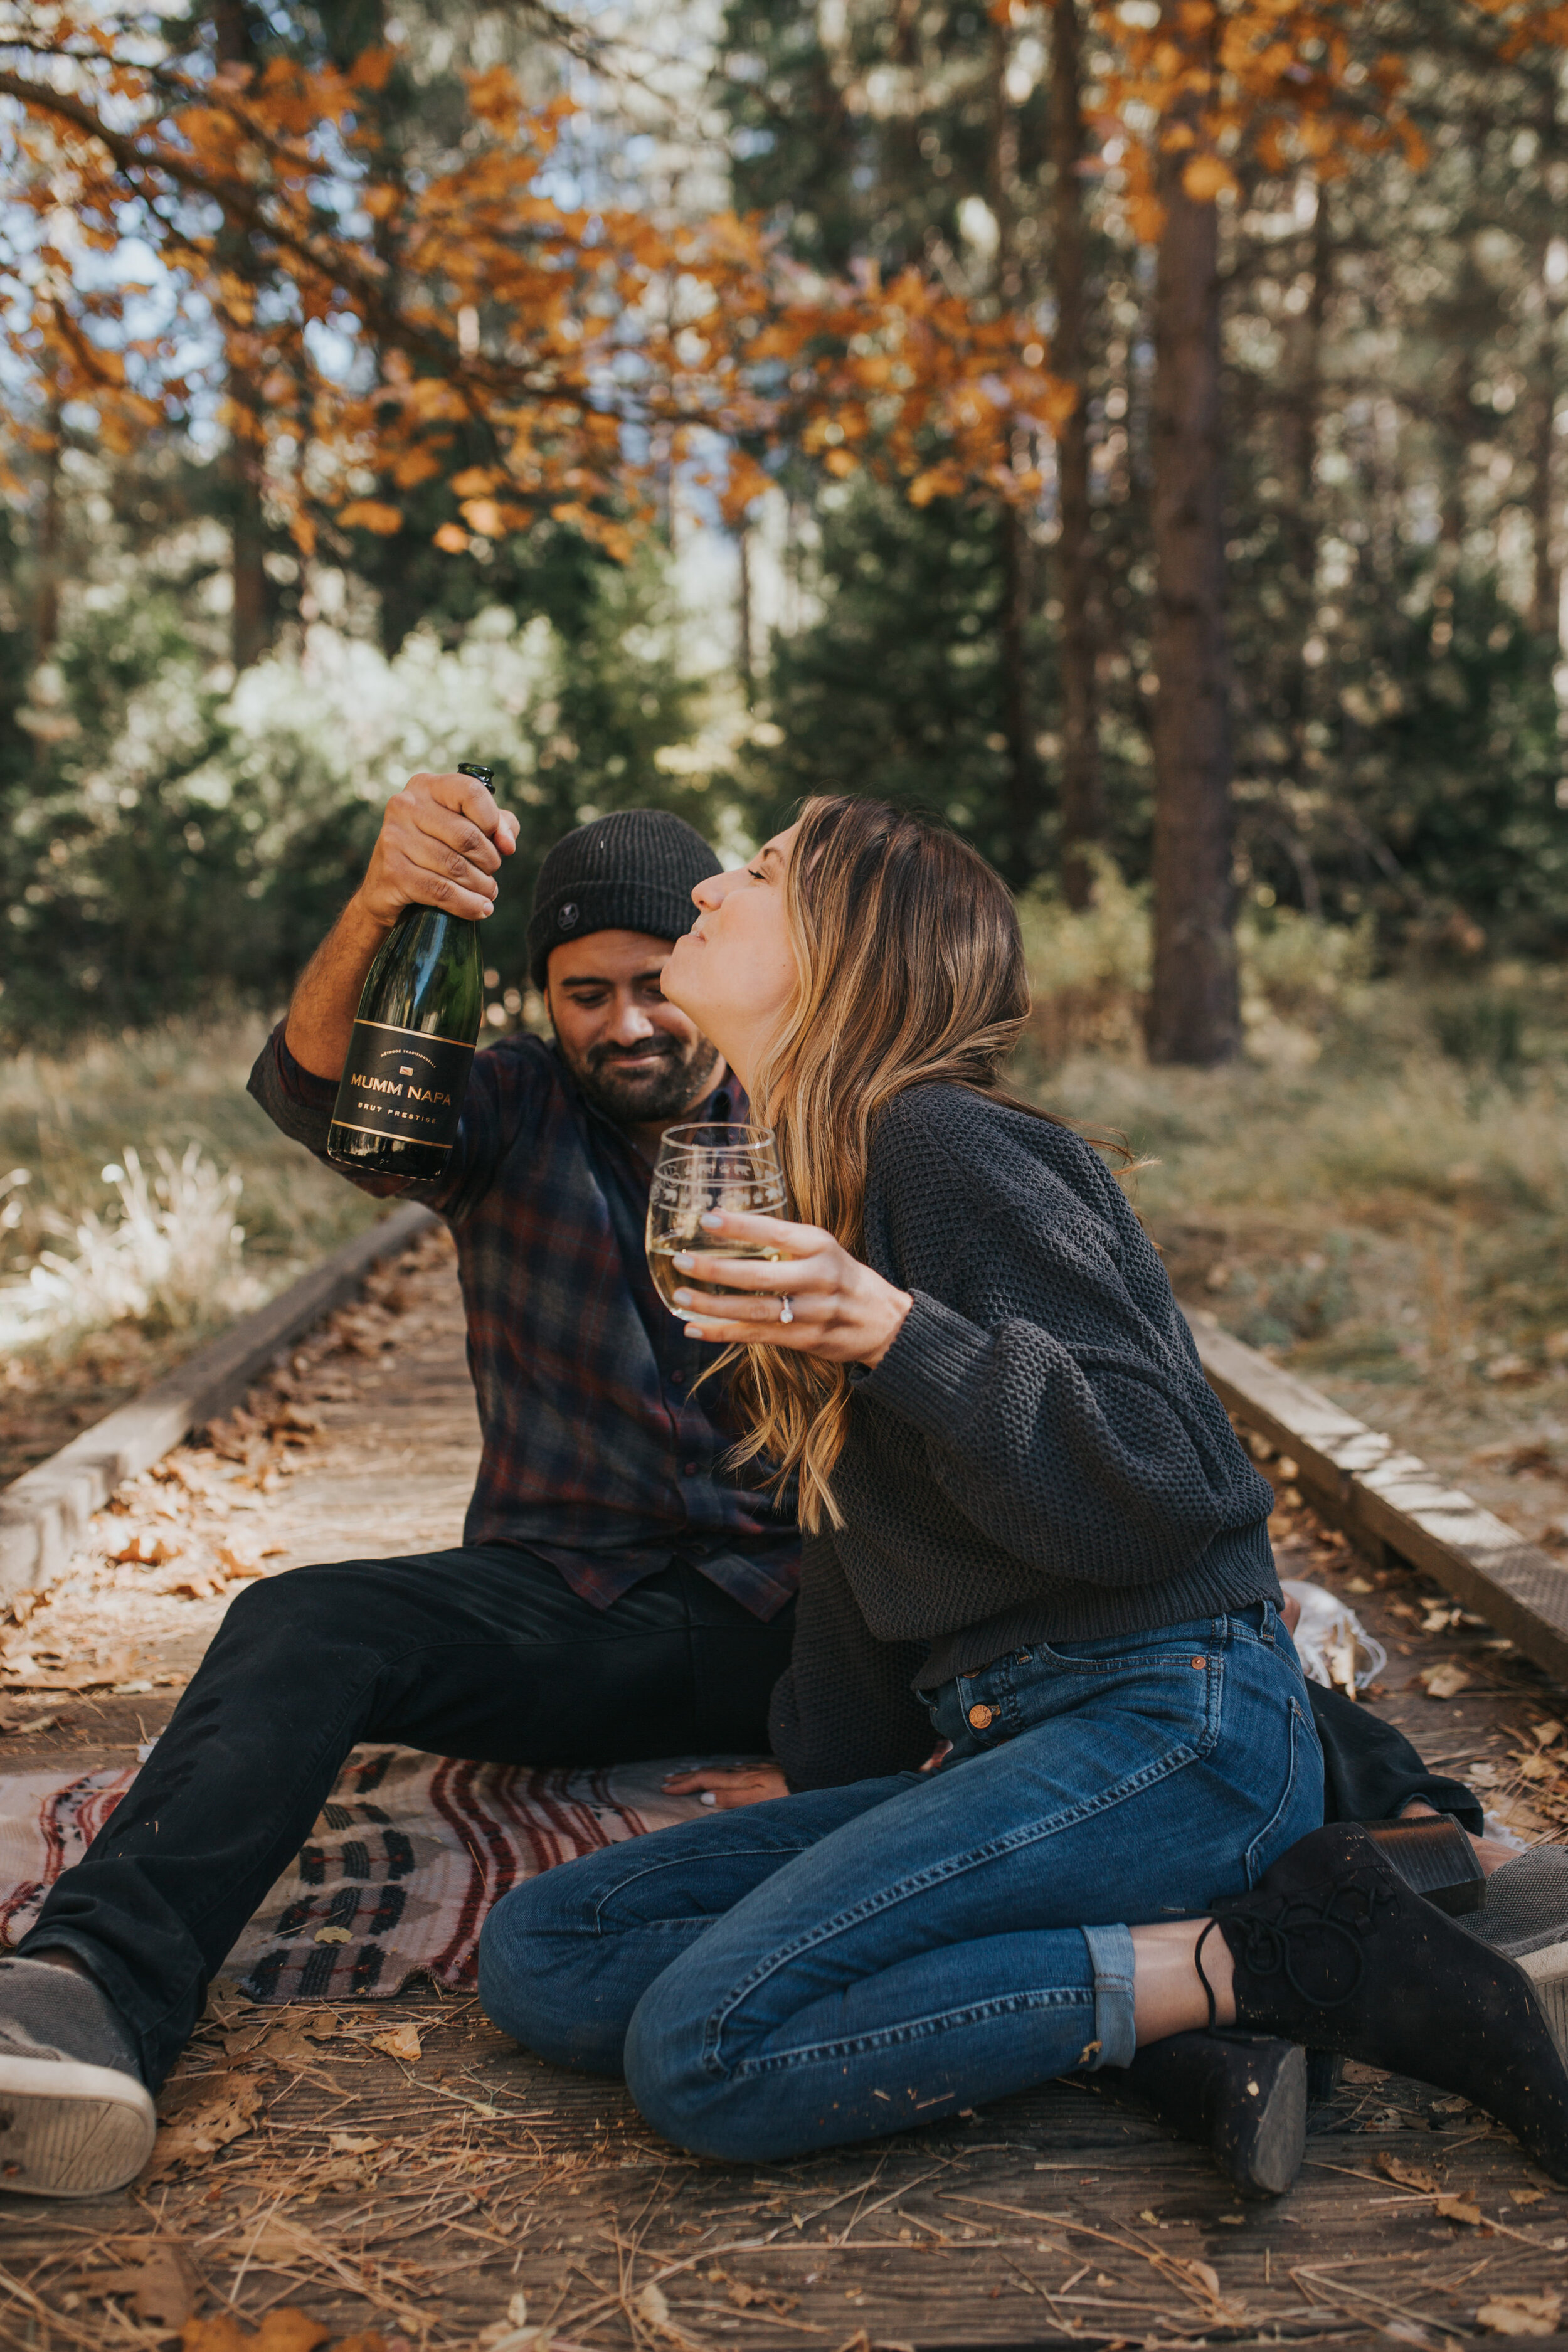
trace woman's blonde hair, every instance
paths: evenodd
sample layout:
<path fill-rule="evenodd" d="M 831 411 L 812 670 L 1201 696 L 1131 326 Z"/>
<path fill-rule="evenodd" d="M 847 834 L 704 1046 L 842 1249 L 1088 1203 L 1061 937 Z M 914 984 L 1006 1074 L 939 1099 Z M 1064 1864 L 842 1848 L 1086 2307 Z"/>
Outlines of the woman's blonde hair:
<path fill-rule="evenodd" d="M 860 1254 L 869 1143 L 879 1115 L 906 1087 L 940 1079 L 1013 1102 L 998 1077 L 1030 1011 L 1023 944 L 1011 896 L 993 868 L 945 826 L 872 799 L 825 795 L 805 802 L 786 879 L 787 912 L 800 981 L 754 1082 L 755 1114 L 775 1129 L 794 1219 L 826 1229 L 847 1250 Z M 851 1387 L 846 1366 L 758 1345 L 728 1353 L 732 1395 L 745 1427 L 736 1461 L 765 1456 L 780 1482 L 798 1473 L 801 1520 L 810 1529 L 841 1523 L 830 1481 L 847 1434 Z"/>

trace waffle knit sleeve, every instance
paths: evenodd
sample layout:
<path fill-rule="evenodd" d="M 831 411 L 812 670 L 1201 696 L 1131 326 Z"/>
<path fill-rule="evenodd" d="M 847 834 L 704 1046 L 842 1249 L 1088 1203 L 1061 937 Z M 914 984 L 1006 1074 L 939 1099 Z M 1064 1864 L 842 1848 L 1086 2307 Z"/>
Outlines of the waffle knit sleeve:
<path fill-rule="evenodd" d="M 1198 1366 L 1192 1340 L 1152 1248 L 1108 1171 L 1076 1135 L 1041 1124 L 1031 1136 L 952 1088 L 927 1087 L 900 1100 L 879 1135 L 868 1211 L 868 1256 L 914 1295 L 914 1305 L 891 1349 L 857 1392 L 917 1433 L 931 1479 L 973 1528 L 1016 1560 L 1104 1587 L 1160 1582 L 1193 1566 L 1217 1535 L 1267 1516 L 1272 1492 L 1243 1454 Z"/>

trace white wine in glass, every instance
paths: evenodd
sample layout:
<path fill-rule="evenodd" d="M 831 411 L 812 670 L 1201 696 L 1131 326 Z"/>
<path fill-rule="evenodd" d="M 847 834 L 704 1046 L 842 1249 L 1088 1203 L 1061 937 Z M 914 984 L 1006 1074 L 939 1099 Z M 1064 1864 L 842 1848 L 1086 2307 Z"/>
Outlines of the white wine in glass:
<path fill-rule="evenodd" d="M 672 1263 L 676 1254 L 777 1261 L 785 1254 L 764 1244 L 731 1243 L 702 1229 L 700 1219 L 714 1212 L 784 1216 L 787 1197 L 773 1130 L 742 1124 L 698 1123 L 668 1129 L 662 1139 L 651 1184 L 647 1227 L 647 1253 L 655 1286 L 662 1302 L 681 1319 L 702 1312 L 702 1302 L 742 1295 L 733 1286 L 703 1282 L 699 1269 L 678 1270 Z M 693 1293 L 692 1306 L 678 1307 L 674 1295 L 679 1287 Z"/>

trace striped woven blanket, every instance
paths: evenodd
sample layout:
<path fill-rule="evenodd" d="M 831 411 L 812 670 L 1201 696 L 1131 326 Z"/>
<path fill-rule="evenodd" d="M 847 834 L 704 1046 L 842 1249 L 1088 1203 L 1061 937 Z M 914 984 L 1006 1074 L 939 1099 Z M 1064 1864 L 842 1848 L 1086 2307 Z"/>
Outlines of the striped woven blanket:
<path fill-rule="evenodd" d="M 439 1759 L 405 1748 L 363 1748 L 351 1755 L 293 1867 L 274 1885 L 220 1972 L 249 1999 L 262 2002 L 394 1996 L 417 1973 L 453 1990 L 473 1989 L 479 1932 L 490 1906 L 518 1882 L 568 1859 L 700 1813 L 698 1798 L 670 1798 L 661 1787 L 666 1772 L 698 1759 L 678 1759 L 592 1770 L 504 1767 Z M 0 1949 L 12 1949 L 32 1924 L 50 1884 L 80 1856 L 132 1784 L 134 1766 L 61 1780 L 58 1770 L 0 1778 Z"/>

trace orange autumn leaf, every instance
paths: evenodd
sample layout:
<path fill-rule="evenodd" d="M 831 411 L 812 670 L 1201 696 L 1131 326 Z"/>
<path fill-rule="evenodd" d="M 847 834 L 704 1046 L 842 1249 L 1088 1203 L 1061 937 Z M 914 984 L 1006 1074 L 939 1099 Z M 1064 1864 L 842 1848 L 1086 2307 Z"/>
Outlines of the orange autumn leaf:
<path fill-rule="evenodd" d="M 922 509 L 938 497 L 956 495 L 964 488 L 963 469 L 951 460 L 942 465 L 925 469 L 915 477 L 909 488 L 908 495 L 911 504 Z"/>
<path fill-rule="evenodd" d="M 476 498 L 495 490 L 504 480 L 504 475 L 497 468 L 474 466 L 464 469 L 451 478 L 450 487 L 454 494 L 460 498 Z"/>
<path fill-rule="evenodd" d="M 1221 193 L 1237 194 L 1237 186 L 1234 173 L 1217 157 L 1211 155 L 1198 155 L 1191 158 L 1183 168 L 1182 182 L 1184 193 L 1195 202 L 1211 202 Z"/>
<path fill-rule="evenodd" d="M 403 528 L 403 517 L 399 509 L 383 501 L 363 499 L 352 501 L 337 512 L 336 520 L 342 527 L 364 529 L 377 535 L 391 536 Z"/>
<path fill-rule="evenodd" d="M 293 2306 L 287 2306 L 266 2314 L 254 2341 L 254 2352 L 316 2352 L 330 2340 L 332 2332 L 330 2326 Z"/>
<path fill-rule="evenodd" d="M 331 2326 L 291 2305 L 268 2312 L 254 2333 L 244 2326 L 229 2312 L 222 2312 L 208 2318 L 186 2320 L 180 2335 L 181 2352 L 319 2352 L 333 2337 Z M 342 2339 L 337 2352 L 358 2347 L 358 2352 L 385 2352 L 384 2339 L 377 2334 L 361 2334 Z"/>
<path fill-rule="evenodd" d="M 510 502 L 501 502 L 492 499 L 464 499 L 460 508 L 461 514 L 472 531 L 489 540 L 499 539 L 510 530 L 524 529 L 531 519 L 530 510 Z"/>
<path fill-rule="evenodd" d="M 721 506 L 725 520 L 732 525 L 739 521 L 751 503 L 773 487 L 773 478 L 761 465 L 743 451 L 736 451 L 731 456 L 728 477 L 721 497 Z"/>
<path fill-rule="evenodd" d="M 390 468 L 393 481 L 398 488 L 409 488 L 437 476 L 441 470 L 438 459 L 428 448 L 416 446 L 401 452 L 394 460 Z"/>
<path fill-rule="evenodd" d="M 248 2352 L 255 2340 L 229 2313 L 224 2312 L 207 2319 L 191 2319 L 183 2326 L 180 2340 L 182 2352 Z"/>
<path fill-rule="evenodd" d="M 1142 194 L 1131 198 L 1127 206 L 1130 223 L 1136 239 L 1142 245 L 1156 245 L 1163 235 L 1165 219 L 1165 208 L 1162 202 L 1151 194 Z"/>
<path fill-rule="evenodd" d="M 357 89 L 377 91 L 384 88 L 396 61 L 396 51 L 391 47 L 384 46 L 365 50 L 358 57 L 348 69 L 348 79 Z"/>

